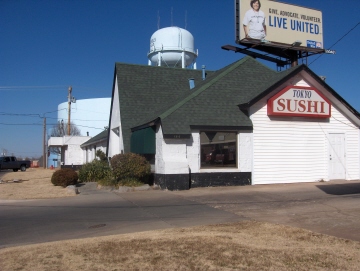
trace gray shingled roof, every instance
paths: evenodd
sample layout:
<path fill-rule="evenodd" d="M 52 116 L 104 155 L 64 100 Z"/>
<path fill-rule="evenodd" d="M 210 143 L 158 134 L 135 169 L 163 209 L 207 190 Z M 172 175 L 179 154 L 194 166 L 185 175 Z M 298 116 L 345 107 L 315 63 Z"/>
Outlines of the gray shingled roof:
<path fill-rule="evenodd" d="M 195 88 L 185 97 L 180 100 L 178 100 L 157 116 L 161 121 L 163 131 L 164 135 L 185 134 L 191 134 L 191 127 L 219 127 L 219 129 L 229 128 L 240 129 L 252 129 L 252 122 L 241 110 L 240 112 L 238 105 L 245 103 L 259 95 L 294 70 L 292 69 L 279 73 L 274 71 L 250 57 L 246 57 L 220 70 L 212 75 L 203 83 Z M 154 115 L 151 119 L 155 119 Z"/>
<path fill-rule="evenodd" d="M 202 81 L 202 70 L 196 70 L 139 65 L 126 64 L 122 63 L 116 63 L 115 68 L 115 74 L 118 80 L 120 112 L 125 151 L 130 152 L 130 144 L 131 128 L 138 125 L 148 116 L 152 115 L 159 109 L 169 104 L 183 95 L 189 95 L 190 91 L 188 79 L 195 78 L 195 84 Z M 207 71 L 208 75 L 213 72 Z"/>
<path fill-rule="evenodd" d="M 90 139 L 82 144 L 81 143 L 81 147 L 89 146 L 90 145 L 98 142 L 105 141 L 106 141 L 108 137 L 108 133 L 109 131 L 107 130 L 105 130 L 103 131 Z"/>

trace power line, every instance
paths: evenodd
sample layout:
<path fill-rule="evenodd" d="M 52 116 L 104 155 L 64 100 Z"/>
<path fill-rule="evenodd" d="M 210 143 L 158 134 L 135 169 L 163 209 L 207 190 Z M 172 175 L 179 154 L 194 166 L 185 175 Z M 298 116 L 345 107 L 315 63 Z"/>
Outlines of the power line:
<path fill-rule="evenodd" d="M 35 90 L 42 91 L 48 89 L 67 89 L 68 87 L 69 86 L 55 85 L 53 86 L 0 86 L 0 91 L 22 91 Z M 108 91 L 106 90 L 99 90 L 99 88 L 90 87 L 80 86 L 74 86 L 77 90 L 81 92 L 86 91 L 92 90 L 101 92 Z"/>
<path fill-rule="evenodd" d="M 0 86 L 0 91 L 12 91 L 10 92 L 19 91 L 27 91 L 25 92 L 34 91 L 53 91 L 60 92 L 65 87 L 53 86 Z"/>
<path fill-rule="evenodd" d="M 41 116 L 44 116 L 46 114 L 57 112 L 64 110 L 66 110 L 66 108 L 62 108 L 62 109 L 54 111 L 46 112 L 41 114 L 35 113 L 22 113 L 24 114 L 14 113 L 0 112 L 0 116 L 14 116 L 19 117 L 17 116 L 26 117 L 33 117 L 44 118 Z M 108 121 L 108 119 L 74 119 L 72 120 L 83 121 L 89 121 L 93 122 L 100 121 Z M 48 116 L 45 118 L 50 119 L 54 119 L 58 120 L 58 118 L 56 117 L 48 117 Z M 102 112 L 91 111 L 83 110 L 89 112 L 101 113 Z"/>
<path fill-rule="evenodd" d="M 8 123 L 0 123 L 0 125 L 15 126 L 24 126 L 37 125 L 41 125 L 43 124 L 38 124 L 34 123 L 30 124 L 22 124 Z"/>
<path fill-rule="evenodd" d="M 64 110 L 65 109 L 62 109 L 58 110 L 52 111 L 41 113 L 14 113 L 0 112 L 0 115 L 13 116 L 23 116 L 36 117 L 43 118 L 45 114 L 53 113 L 58 112 L 62 110 Z M 50 118 L 49 116 L 48 118 Z"/>
<path fill-rule="evenodd" d="M 40 123 L 32 123 L 28 124 L 24 123 L 0 123 L 0 125 L 9 126 L 41 126 L 44 124 Z M 79 127 L 88 128 L 96 129 L 100 130 L 104 130 L 104 128 L 102 127 L 96 127 L 81 125 L 76 124 L 75 126 Z M 54 126 L 58 125 L 58 123 L 47 123 L 48 126 Z"/>
<path fill-rule="evenodd" d="M 41 116 L 38 114 L 24 114 L 14 113 L 10 113 L 0 112 L 0 115 L 11 116 L 21 116 L 25 117 L 23 116 L 32 117 L 37 117 Z"/>
<path fill-rule="evenodd" d="M 351 32 L 360 24 L 360 22 L 359 22 L 345 34 L 340 38 L 331 46 L 328 48 L 331 49 L 339 42 L 343 39 Z M 307 65 L 309 66 L 317 60 L 322 56 L 322 54 L 320 55 L 309 64 Z"/>

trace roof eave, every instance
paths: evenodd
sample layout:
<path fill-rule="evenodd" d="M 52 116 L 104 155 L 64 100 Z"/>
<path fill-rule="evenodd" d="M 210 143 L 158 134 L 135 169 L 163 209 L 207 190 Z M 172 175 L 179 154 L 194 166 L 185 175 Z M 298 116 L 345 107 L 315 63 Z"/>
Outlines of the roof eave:
<path fill-rule="evenodd" d="M 146 128 L 153 126 L 160 122 L 160 118 L 159 117 L 146 123 L 141 125 L 137 126 L 131 128 L 131 132 L 132 132 Z"/>
<path fill-rule="evenodd" d="M 302 65 L 300 66 L 276 82 L 276 83 L 269 87 L 264 91 L 246 103 L 240 104 L 238 106 L 240 110 L 248 110 L 249 108 L 250 107 L 260 100 L 266 96 L 272 91 L 276 88 L 281 85 L 285 82 L 287 81 L 296 74 L 303 70 L 305 66 L 306 65 Z"/>
<path fill-rule="evenodd" d="M 96 144 L 102 142 L 107 142 L 108 138 L 107 137 L 105 138 L 99 139 L 95 141 L 90 142 L 86 142 L 80 145 L 80 147 L 84 147 Z"/>

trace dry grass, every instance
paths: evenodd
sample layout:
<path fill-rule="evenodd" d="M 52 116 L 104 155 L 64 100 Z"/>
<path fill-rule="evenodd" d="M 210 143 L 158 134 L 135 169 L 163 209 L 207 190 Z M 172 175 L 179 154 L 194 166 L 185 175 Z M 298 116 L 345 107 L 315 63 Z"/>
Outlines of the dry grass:
<path fill-rule="evenodd" d="M 56 198 L 63 197 L 74 196 L 74 194 L 68 192 L 67 189 L 58 186 L 54 186 L 51 182 L 51 177 L 54 171 L 54 170 L 39 168 L 30 168 L 23 172 L 19 171 L 15 172 L 8 170 L 4 170 L 0 171 L 0 179 L 7 183 L 0 183 L 0 199 L 14 200 L 29 199 L 37 199 Z M 13 182 L 14 179 L 22 181 L 19 182 Z"/>
<path fill-rule="evenodd" d="M 360 243 L 315 233 L 306 230 L 267 223 L 246 221 L 240 223 L 154 231 L 131 234 L 65 241 L 1 249 L 0 254 L 1 261 L 0 270 L 126 270 L 290 270 L 359 270 L 360 262 Z"/>
<path fill-rule="evenodd" d="M 324 235 L 301 229 L 261 222 L 247 221 L 241 223 L 163 230 L 94 238 L 72 240 L 0 249 L 0 271 L 29 270 L 49 270 L 53 271 L 72 270 L 278 270 L 359 270 L 360 262 L 360 242 L 352 241 Z M 70 196 L 64 188 L 53 186 L 50 181 L 53 170 L 45 169 L 30 169 L 25 172 L 0 171 L 0 180 L 11 181 L 15 179 L 23 179 L 21 183 L 10 183 L 0 184 L 0 199 L 37 199 Z"/>

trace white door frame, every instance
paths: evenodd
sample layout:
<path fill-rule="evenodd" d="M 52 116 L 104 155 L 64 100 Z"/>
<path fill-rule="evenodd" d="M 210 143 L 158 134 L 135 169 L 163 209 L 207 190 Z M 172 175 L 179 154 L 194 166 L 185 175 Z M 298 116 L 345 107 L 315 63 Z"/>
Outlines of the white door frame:
<path fill-rule="evenodd" d="M 329 180 L 341 179 L 344 180 L 346 179 L 346 154 L 345 145 L 346 147 L 345 140 L 345 133 L 328 133 L 328 168 Z"/>

